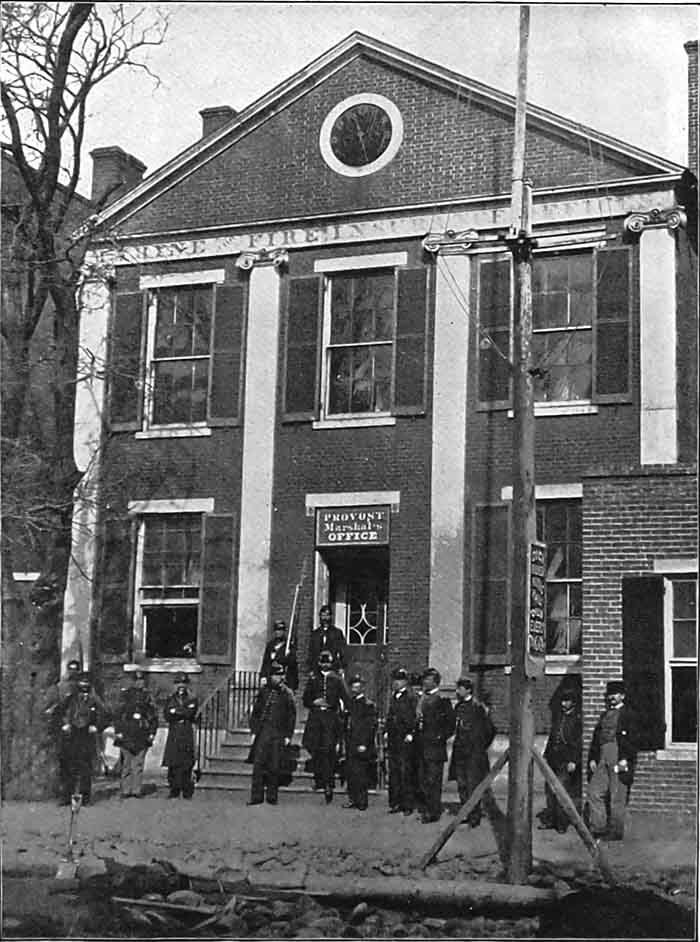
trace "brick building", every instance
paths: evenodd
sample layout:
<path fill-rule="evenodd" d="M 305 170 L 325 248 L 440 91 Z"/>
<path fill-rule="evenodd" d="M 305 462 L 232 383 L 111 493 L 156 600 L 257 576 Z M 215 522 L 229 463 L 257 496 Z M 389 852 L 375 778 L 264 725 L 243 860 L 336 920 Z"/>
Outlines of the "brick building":
<path fill-rule="evenodd" d="M 108 384 L 96 380 L 78 416 L 75 442 L 96 498 L 75 530 L 75 567 L 66 597 L 65 652 L 82 640 L 109 689 L 138 662 L 165 685 L 174 669 L 191 671 L 203 696 L 234 672 L 256 671 L 272 618 L 288 618 L 295 587 L 301 580 L 297 632 L 302 658 L 320 605 L 328 600 L 348 639 L 350 664 L 365 671 L 380 698 L 389 668 L 437 666 L 448 686 L 469 669 L 505 731 L 509 676 L 508 565 L 512 419 L 508 360 L 512 317 L 512 261 L 502 239 L 509 225 L 514 111 L 513 97 L 362 35 L 354 34 L 237 115 L 227 107 L 203 111 L 203 138 L 113 202 L 101 216 L 103 239 L 95 248 L 89 327 L 109 356 Z M 624 675 L 649 731 L 634 800 L 658 807 L 661 780 L 674 807 L 693 804 L 695 763 L 696 410 L 697 242 L 683 202 L 695 179 L 684 168 L 535 106 L 529 106 L 526 167 L 533 181 L 534 273 L 538 530 L 547 545 L 547 674 L 537 685 L 538 731 L 548 728 L 548 699 L 564 673 L 581 674 L 587 735 L 602 704 L 605 680 Z"/>

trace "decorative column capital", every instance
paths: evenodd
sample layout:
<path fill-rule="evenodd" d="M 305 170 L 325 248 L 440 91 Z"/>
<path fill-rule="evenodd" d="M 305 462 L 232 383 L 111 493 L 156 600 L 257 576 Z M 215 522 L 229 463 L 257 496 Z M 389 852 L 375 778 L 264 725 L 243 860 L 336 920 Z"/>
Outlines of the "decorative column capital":
<path fill-rule="evenodd" d="M 480 239 L 477 230 L 470 229 L 458 232 L 454 230 L 448 230 L 443 233 L 430 233 L 423 239 L 422 244 L 424 250 L 432 254 L 451 255 L 461 255 Z"/>
<path fill-rule="evenodd" d="M 236 262 L 236 266 L 244 271 L 252 269 L 255 266 L 267 266 L 271 265 L 278 269 L 288 264 L 289 260 L 287 249 L 274 249 L 270 250 L 262 248 L 254 252 L 244 252 L 240 254 Z"/>
<path fill-rule="evenodd" d="M 669 230 L 674 230 L 680 228 L 686 228 L 687 218 L 684 206 L 678 206 L 662 209 L 654 208 L 646 212 L 636 212 L 627 216 L 624 222 L 624 227 L 626 231 L 637 234 L 649 229 L 665 228 Z"/>

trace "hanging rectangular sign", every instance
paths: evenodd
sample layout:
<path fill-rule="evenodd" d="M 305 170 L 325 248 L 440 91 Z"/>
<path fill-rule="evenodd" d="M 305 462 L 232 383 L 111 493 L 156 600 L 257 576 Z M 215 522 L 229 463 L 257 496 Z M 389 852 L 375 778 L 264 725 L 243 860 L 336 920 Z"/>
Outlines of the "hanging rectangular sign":
<path fill-rule="evenodd" d="M 316 547 L 356 545 L 368 546 L 389 545 L 389 528 L 390 506 L 318 508 L 316 518 Z"/>
<path fill-rule="evenodd" d="M 544 542 L 532 542 L 529 547 L 528 560 L 528 576 L 527 645 L 525 672 L 528 677 L 537 677 L 544 675 L 546 648 L 546 562 L 547 548 Z"/>

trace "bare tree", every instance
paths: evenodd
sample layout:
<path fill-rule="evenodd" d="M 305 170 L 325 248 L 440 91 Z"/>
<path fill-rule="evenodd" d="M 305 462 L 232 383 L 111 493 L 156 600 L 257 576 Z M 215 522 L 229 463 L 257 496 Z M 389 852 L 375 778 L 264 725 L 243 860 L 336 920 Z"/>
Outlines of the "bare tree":
<path fill-rule="evenodd" d="M 80 308 L 77 291 L 83 261 L 89 242 L 89 225 L 76 229 L 94 210 L 77 194 L 88 100 L 96 86 L 122 68 L 140 68 L 151 74 L 142 58 L 148 47 L 163 43 L 168 21 L 156 5 L 76 3 L 5 3 L 3 7 L 2 65 L 3 147 L 20 177 L 16 204 L 3 209 L 3 228 L 11 221 L 12 231 L 4 255 L 1 333 L 2 355 L 2 578 L 3 582 L 2 783 L 4 797 L 43 798 L 53 790 L 55 760 L 50 726 L 44 712 L 49 692 L 58 679 L 63 598 L 70 559 L 73 497 L 81 476 L 73 460 L 73 431 L 77 382 L 81 382 L 81 361 L 90 351 L 79 351 Z M 13 581 L 18 552 L 30 542 L 38 553 L 40 574 L 27 598 Z"/>

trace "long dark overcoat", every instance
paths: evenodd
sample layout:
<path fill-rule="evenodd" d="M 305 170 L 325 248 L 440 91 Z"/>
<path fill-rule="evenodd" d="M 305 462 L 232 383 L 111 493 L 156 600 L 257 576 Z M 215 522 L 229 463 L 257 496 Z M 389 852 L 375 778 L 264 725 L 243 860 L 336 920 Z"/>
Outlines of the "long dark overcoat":
<path fill-rule="evenodd" d="M 446 741 L 454 734 L 455 721 L 453 708 L 450 700 L 436 693 L 422 695 L 419 709 L 422 720 L 417 727 L 417 741 L 419 753 L 424 760 L 432 762 L 445 762 L 447 758 Z"/>
<path fill-rule="evenodd" d="M 163 766 L 176 766 L 193 767 L 195 759 L 194 722 L 198 706 L 198 702 L 195 696 L 187 694 L 183 697 L 175 693 L 167 699 L 164 710 L 164 716 L 168 726 L 168 733 L 162 761 Z"/>
<path fill-rule="evenodd" d="M 481 704 L 472 699 L 459 701 L 454 709 L 455 725 L 455 735 L 448 774 L 450 780 L 456 780 L 459 766 L 468 766 L 471 774 L 482 780 L 489 772 L 488 748 L 495 737 L 495 728 L 487 712 Z"/>
<path fill-rule="evenodd" d="M 265 772 L 279 776 L 281 771 L 284 739 L 293 737 L 296 717 L 296 708 L 293 693 L 284 685 L 263 687 L 257 694 L 251 716 L 250 727 L 255 736 L 246 761 L 261 766 Z"/>
<path fill-rule="evenodd" d="M 310 710 L 305 727 L 302 744 L 312 754 L 317 751 L 334 749 L 342 735 L 342 720 L 340 714 L 341 706 L 346 696 L 342 680 L 333 672 L 329 672 L 325 675 L 319 673 L 309 676 L 303 695 L 303 704 Z M 327 704 L 325 709 L 313 705 L 315 699 L 324 698 Z"/>

